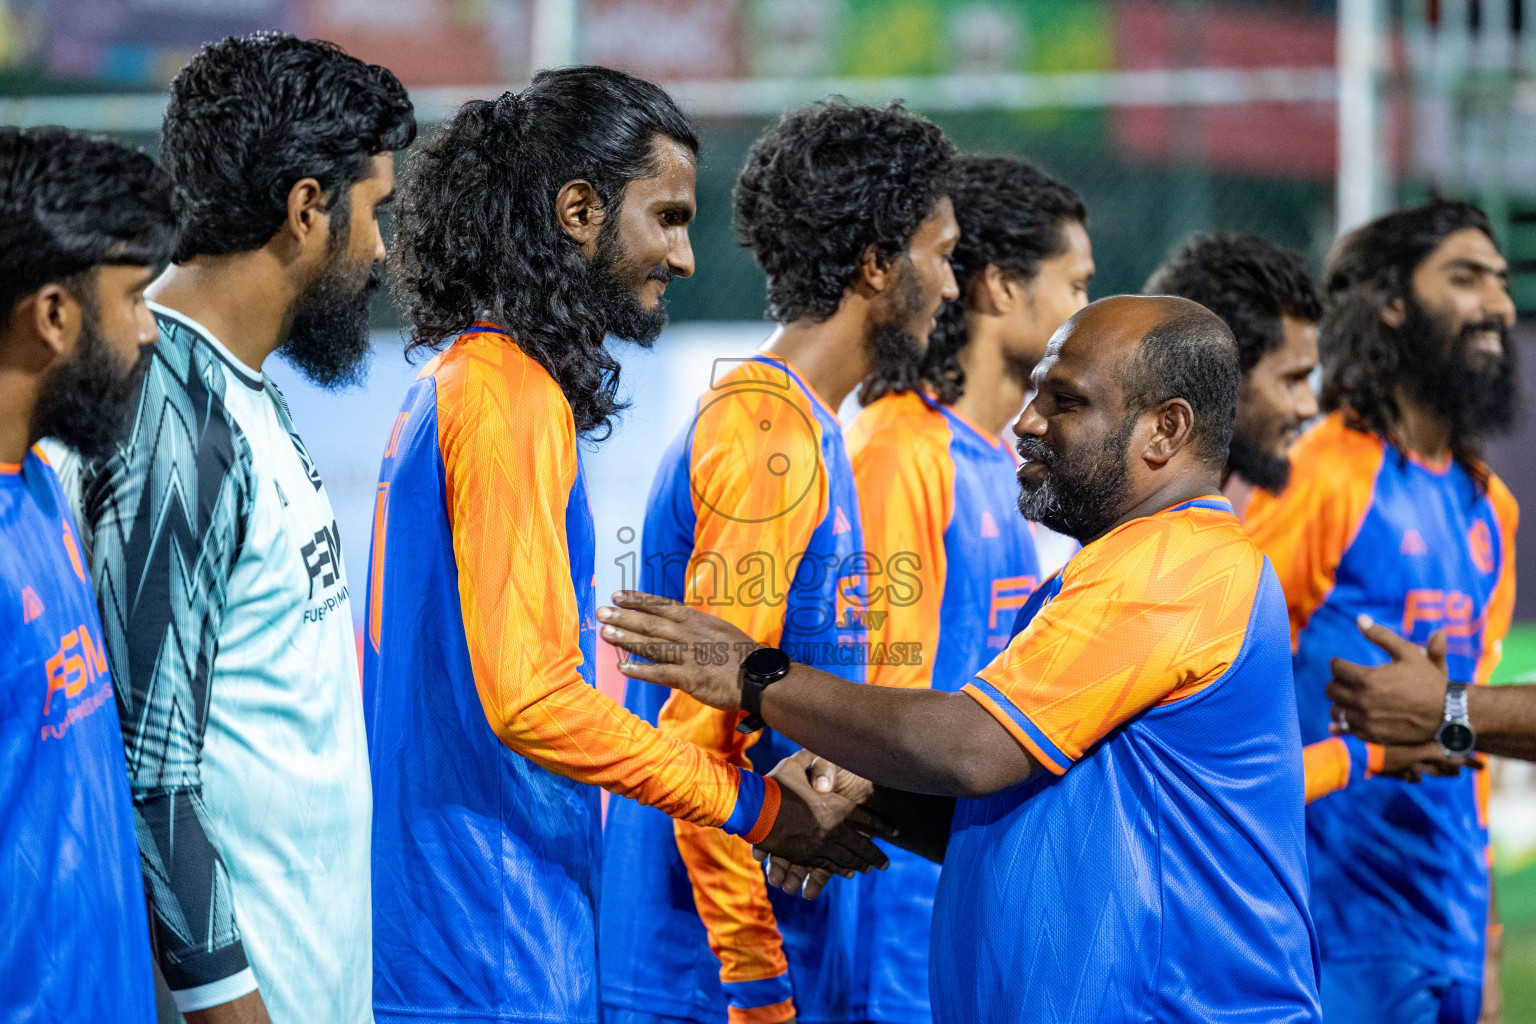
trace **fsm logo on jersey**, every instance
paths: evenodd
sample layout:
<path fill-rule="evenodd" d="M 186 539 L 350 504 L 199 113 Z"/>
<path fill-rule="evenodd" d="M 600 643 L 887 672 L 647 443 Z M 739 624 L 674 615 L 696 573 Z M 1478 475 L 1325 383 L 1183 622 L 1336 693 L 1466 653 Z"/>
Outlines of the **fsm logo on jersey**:
<path fill-rule="evenodd" d="M 337 525 L 333 519 L 331 524 L 315 531 L 311 540 L 302 546 L 301 550 L 309 580 L 309 597 L 314 598 L 317 579 L 322 590 L 334 585 L 341 574 L 341 549 Z"/>
<path fill-rule="evenodd" d="M 56 652 L 45 662 L 46 692 L 42 712 L 41 740 L 61 739 L 73 725 L 95 713 L 111 699 L 113 693 L 102 643 L 85 623 L 61 636 Z"/>
<path fill-rule="evenodd" d="M 300 548 L 308 577 L 309 599 L 314 600 L 318 588 L 323 598 L 304 611 L 304 622 L 320 622 L 349 601 L 349 591 L 344 582 L 334 593 L 326 593 L 342 579 L 342 552 L 337 525 L 333 519 L 331 524 L 315 531 L 310 541 Z"/>

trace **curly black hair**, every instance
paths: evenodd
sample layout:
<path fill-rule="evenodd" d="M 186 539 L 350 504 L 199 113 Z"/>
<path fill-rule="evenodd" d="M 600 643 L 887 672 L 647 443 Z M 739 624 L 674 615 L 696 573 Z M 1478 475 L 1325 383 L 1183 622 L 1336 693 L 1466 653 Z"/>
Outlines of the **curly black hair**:
<path fill-rule="evenodd" d="M 1184 240 L 1151 275 L 1141 291 L 1149 295 L 1176 295 L 1202 304 L 1224 320 L 1236 338 L 1241 373 L 1247 374 L 1268 353 L 1283 346 L 1283 315 L 1314 323 L 1322 317 L 1322 292 L 1301 254 L 1252 234 L 1193 234 Z"/>
<path fill-rule="evenodd" d="M 407 353 L 436 348 L 483 318 L 503 326 L 519 346 L 550 373 L 570 403 L 578 432 L 607 432 L 613 416 L 625 406 L 617 397 L 620 365 L 603 345 L 608 323 L 580 246 L 560 229 L 552 207 L 560 189 L 575 178 L 590 182 L 608 214 L 604 225 L 614 224 L 628 183 L 656 173 L 655 144 L 661 138 L 674 140 L 698 157 L 697 129 L 659 86 L 609 68 L 587 65 L 540 72 L 522 93 L 466 103 L 411 160 L 400 183 L 391 279 L 396 299 L 412 328 Z"/>
<path fill-rule="evenodd" d="M 1325 264 L 1324 285 L 1327 301 L 1320 327 L 1323 382 L 1320 404 L 1325 411 L 1345 410 L 1347 423 L 1356 430 L 1390 436 L 1400 417 L 1395 391 L 1405 377 L 1402 332 L 1386 325 L 1380 312 L 1396 299 L 1412 300 L 1412 276 L 1421 263 L 1451 234 L 1469 228 L 1481 231 L 1497 246 L 1497 239 L 1486 213 L 1470 203 L 1436 198 L 1424 205 L 1393 211 L 1343 236 L 1335 244 Z M 1480 440 L 1463 430 L 1453 429 L 1450 446 L 1453 457 L 1482 484 L 1487 474 L 1480 457 Z"/>
<path fill-rule="evenodd" d="M 101 264 L 155 265 L 170 255 L 177 223 L 170 182 L 149 156 L 107 138 L 68 131 L 58 127 L 23 129 L 4 127 L 0 129 L 0 309 L 9 314 L 19 301 L 50 282 L 67 285 Z M 84 302 L 90 299 L 71 288 Z"/>
<path fill-rule="evenodd" d="M 407 92 L 392 72 L 350 56 L 333 44 L 269 32 L 259 32 L 207 44 L 173 79 L 162 129 L 161 161 L 175 185 L 181 209 L 181 235 L 173 259 L 182 263 L 196 256 L 252 251 L 269 241 L 286 218 L 288 195 L 296 181 L 315 177 L 330 203 L 366 174 L 370 157 L 407 148 L 415 138 L 416 122 Z"/>
<path fill-rule="evenodd" d="M 908 112 L 899 102 L 878 109 L 835 97 L 786 114 L 753 145 L 733 191 L 735 224 L 740 239 L 767 274 L 768 318 L 783 324 L 801 319 L 824 320 L 835 313 L 871 245 L 882 264 L 898 259 L 907 251 L 918 228 L 946 192 L 955 150 L 938 127 Z"/>
<path fill-rule="evenodd" d="M 1076 192 L 1023 159 L 1001 156 L 963 156 L 954 162 L 948 189 L 962 234 L 950 260 L 961 297 L 942 306 L 921 363 L 915 368 L 894 366 L 864 381 L 859 394 L 864 405 L 884 395 L 925 387 L 943 404 L 953 404 L 964 391 L 964 373 L 958 357 L 969 341 L 966 320 L 972 285 L 990 264 L 1022 283 L 1036 277 L 1043 262 L 1066 253 L 1068 242 L 1065 228 L 1069 223 L 1087 224 L 1087 208 Z"/>

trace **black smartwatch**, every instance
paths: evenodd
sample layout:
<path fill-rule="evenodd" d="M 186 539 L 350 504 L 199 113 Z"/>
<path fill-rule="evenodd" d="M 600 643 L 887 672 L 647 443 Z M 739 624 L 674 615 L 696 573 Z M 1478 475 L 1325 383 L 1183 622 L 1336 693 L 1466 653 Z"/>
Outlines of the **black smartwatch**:
<path fill-rule="evenodd" d="M 760 647 L 749 654 L 742 662 L 740 668 L 740 677 L 742 688 L 741 706 L 748 714 L 737 726 L 738 733 L 747 734 L 759 731 L 765 724 L 761 716 L 761 704 L 764 691 L 768 686 L 784 678 L 790 670 L 793 661 L 780 649 L 769 647 Z"/>
<path fill-rule="evenodd" d="M 1443 720 L 1437 732 L 1436 738 L 1446 756 L 1451 757 L 1467 755 L 1474 749 L 1476 738 L 1468 712 L 1467 683 L 1451 682 L 1447 686 Z"/>

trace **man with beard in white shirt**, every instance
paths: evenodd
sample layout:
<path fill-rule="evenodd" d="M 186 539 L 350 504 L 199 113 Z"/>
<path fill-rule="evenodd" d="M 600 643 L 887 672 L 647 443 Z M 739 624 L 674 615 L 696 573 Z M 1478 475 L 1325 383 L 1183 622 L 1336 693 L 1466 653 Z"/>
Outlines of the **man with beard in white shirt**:
<path fill-rule="evenodd" d="M 158 961 L 179 1008 L 193 1024 L 235 1022 L 371 1022 L 370 789 L 349 590 L 330 501 L 264 362 L 278 351 L 316 383 L 329 387 L 357 380 L 368 350 L 367 308 L 385 252 L 376 217 L 393 192 L 393 154 L 415 138 L 413 108 L 395 75 L 322 43 L 264 32 L 208 44 L 176 77 L 162 130 L 162 159 L 181 201 L 181 234 L 172 264 L 148 291 L 160 336 L 142 359 L 134 425 L 112 456 L 79 467 L 82 516 L 119 702 Z"/>

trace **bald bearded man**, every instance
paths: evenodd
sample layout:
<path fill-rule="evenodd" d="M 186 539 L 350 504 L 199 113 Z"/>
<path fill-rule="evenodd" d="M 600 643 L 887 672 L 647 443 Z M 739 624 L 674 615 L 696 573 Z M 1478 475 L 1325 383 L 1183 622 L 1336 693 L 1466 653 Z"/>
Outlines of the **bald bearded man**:
<path fill-rule="evenodd" d="M 1232 334 L 1217 316 L 1191 301 L 1167 297 L 1118 297 L 1091 304 L 1061 327 L 1034 374 L 1035 397 L 1017 422 L 1021 513 L 1085 545 L 1025 606 L 1011 645 L 959 692 L 862 687 L 796 663 L 705 613 L 642 594 L 622 593 L 600 614 L 606 639 L 652 661 L 624 661 L 626 675 L 678 688 L 721 710 L 747 712 L 746 728 L 766 723 L 811 751 L 878 783 L 875 803 L 903 824 L 903 842 L 945 862 L 935 907 L 931 987 L 938 1023 L 1028 1018 L 1053 1024 L 1107 1020 L 1318 1022 L 1317 943 L 1306 900 L 1301 748 L 1291 681 L 1288 621 L 1279 581 L 1220 494 L 1241 379 Z M 695 656 L 700 651 L 750 652 L 742 661 Z"/>

